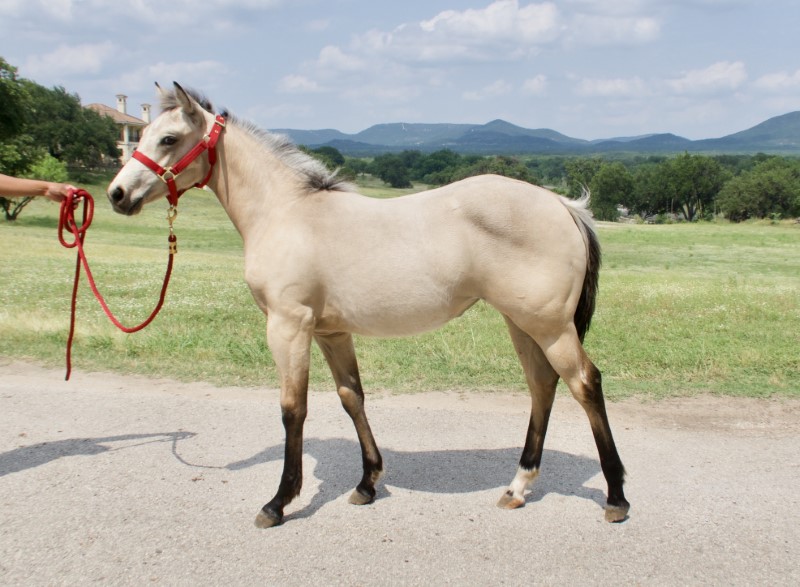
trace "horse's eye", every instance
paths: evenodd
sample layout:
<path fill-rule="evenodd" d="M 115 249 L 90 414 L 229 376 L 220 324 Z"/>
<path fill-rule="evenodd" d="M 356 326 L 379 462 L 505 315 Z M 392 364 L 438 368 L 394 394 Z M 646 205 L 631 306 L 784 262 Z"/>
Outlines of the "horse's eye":
<path fill-rule="evenodd" d="M 166 146 L 170 146 L 175 145 L 178 141 L 178 139 L 174 136 L 168 135 L 161 139 L 161 145 Z"/>

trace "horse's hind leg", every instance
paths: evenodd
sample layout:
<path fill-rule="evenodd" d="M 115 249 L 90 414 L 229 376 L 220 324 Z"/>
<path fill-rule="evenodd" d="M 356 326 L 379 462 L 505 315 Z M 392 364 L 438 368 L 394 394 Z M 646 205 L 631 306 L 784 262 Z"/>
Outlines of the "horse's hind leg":
<path fill-rule="evenodd" d="M 360 482 L 349 498 L 350 503 L 360 505 L 371 503 L 376 495 L 375 485 L 383 472 L 382 459 L 369 425 L 364 408 L 364 395 L 360 380 L 353 342 L 352 335 L 348 333 L 338 333 L 330 335 L 317 335 L 315 338 L 331 369 L 343 407 L 354 423 L 361 448 L 363 468 L 363 475 Z"/>
<path fill-rule="evenodd" d="M 612 435 L 605 407 L 600 372 L 587 356 L 580 342 L 574 325 L 570 324 L 560 335 L 543 339 L 538 341 L 551 365 L 565 382 L 573 395 L 582 406 L 587 414 L 599 454 L 600 464 L 608 485 L 608 497 L 605 512 L 605 519 L 610 522 L 620 522 L 625 519 L 630 506 L 624 496 L 623 489 L 625 471 L 617 451 Z"/>
<path fill-rule="evenodd" d="M 505 318 L 514 346 L 523 368 L 532 399 L 531 414 L 526 440 L 516 475 L 508 489 L 497 503 L 499 507 L 510 509 L 525 505 L 524 491 L 538 475 L 543 451 L 544 441 L 555 393 L 558 376 L 548 362 L 543 352 L 533 339 L 513 323 L 509 318 Z"/>

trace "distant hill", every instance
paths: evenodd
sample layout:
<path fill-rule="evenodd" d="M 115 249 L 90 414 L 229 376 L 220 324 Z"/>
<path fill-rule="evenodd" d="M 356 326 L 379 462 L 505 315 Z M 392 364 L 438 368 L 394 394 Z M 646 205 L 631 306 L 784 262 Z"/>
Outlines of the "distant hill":
<path fill-rule="evenodd" d="M 355 134 L 347 134 L 333 129 L 311 130 L 277 129 L 273 131 L 288 135 L 295 142 L 309 147 L 332 146 L 350 156 L 368 156 L 381 153 L 411 149 L 429 152 L 447 148 L 460 153 L 485 154 L 588 154 L 618 152 L 664 153 L 684 152 L 753 153 L 760 152 L 771 153 L 800 154 L 800 112 L 794 112 L 772 118 L 752 128 L 720 138 L 693 141 L 670 133 L 645 135 L 637 137 L 622 137 L 589 141 L 567 136 L 550 129 L 527 129 L 499 119 L 483 125 L 455 124 L 392 123 L 375 125 Z"/>

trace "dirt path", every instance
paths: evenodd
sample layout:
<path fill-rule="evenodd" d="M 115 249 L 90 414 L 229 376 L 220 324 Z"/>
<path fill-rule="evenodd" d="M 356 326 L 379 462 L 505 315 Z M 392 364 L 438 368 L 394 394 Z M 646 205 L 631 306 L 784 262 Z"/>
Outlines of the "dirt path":
<path fill-rule="evenodd" d="M 626 494 L 632 505 L 630 520 L 616 526 L 603 522 L 604 486 L 587 421 L 570 397 L 558 397 L 553 413 L 541 475 L 524 508 L 508 513 L 493 506 L 515 471 L 528 419 L 528 400 L 524 395 L 447 393 L 369 396 L 367 410 L 388 469 L 375 504 L 363 507 L 349 506 L 346 498 L 359 477 L 360 455 L 353 429 L 334 393 L 313 392 L 306 432 L 305 483 L 301 496 L 288 508 L 284 526 L 266 531 L 253 527 L 254 515 L 275 491 L 280 473 L 283 437 L 276 392 L 77 372 L 67 384 L 62 372 L 9 361 L 0 364 L 0 585 L 112 585 L 370 585 L 691 584 L 800 585 L 800 401 L 702 398 L 651 403 L 632 401 L 610 404 L 609 411 L 620 452 L 629 473 Z"/>

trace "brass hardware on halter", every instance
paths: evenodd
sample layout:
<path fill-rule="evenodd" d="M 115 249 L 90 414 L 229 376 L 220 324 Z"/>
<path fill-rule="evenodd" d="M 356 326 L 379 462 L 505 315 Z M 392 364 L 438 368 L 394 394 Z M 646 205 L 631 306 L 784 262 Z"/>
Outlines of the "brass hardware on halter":
<path fill-rule="evenodd" d="M 171 180 L 174 180 L 180 174 L 173 171 L 172 167 L 168 167 L 170 168 L 165 169 L 163 173 L 157 176 L 165 183 L 167 183 Z"/>
<path fill-rule="evenodd" d="M 169 225 L 169 235 L 168 239 L 169 245 L 169 254 L 173 255 L 177 254 L 177 238 L 173 231 L 173 223 L 178 213 L 176 206 L 169 206 L 167 213 L 167 218 Z"/>

